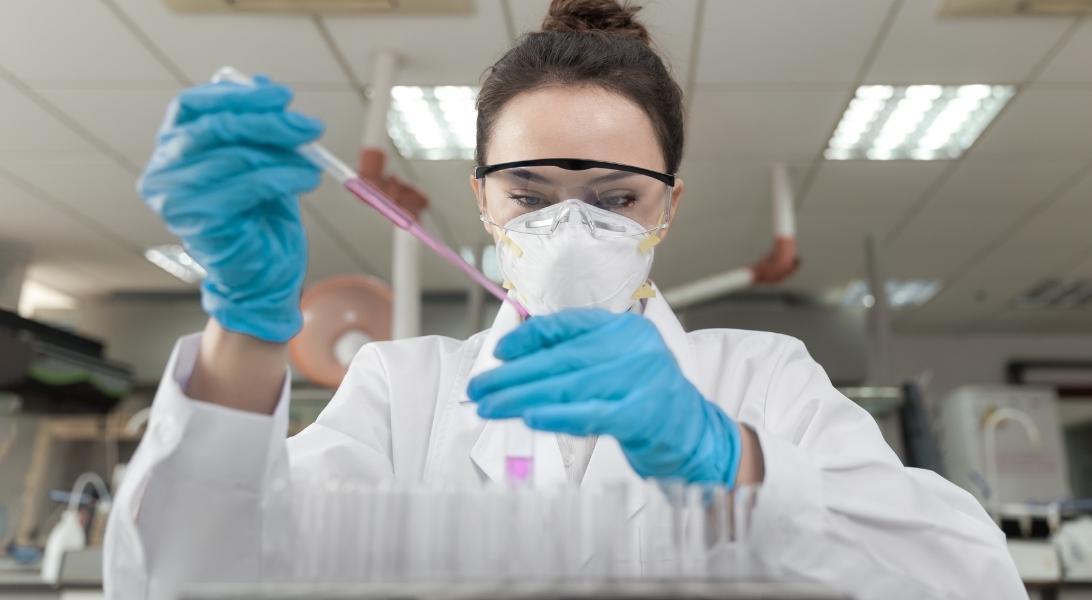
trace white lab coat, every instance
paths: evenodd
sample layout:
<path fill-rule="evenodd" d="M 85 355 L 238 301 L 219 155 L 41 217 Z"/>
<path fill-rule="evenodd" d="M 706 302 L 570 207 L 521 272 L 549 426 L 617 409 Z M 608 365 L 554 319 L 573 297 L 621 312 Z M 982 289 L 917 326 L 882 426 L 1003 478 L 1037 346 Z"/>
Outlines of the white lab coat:
<path fill-rule="evenodd" d="M 108 598 L 168 597 L 182 581 L 258 582 L 292 557 L 263 555 L 261 540 L 290 521 L 265 502 L 271 481 L 332 476 L 373 481 L 391 479 L 476 483 L 503 477 L 503 424 L 480 420 L 465 394 L 468 378 L 495 365 L 492 350 L 498 338 L 517 324 L 515 313 L 505 305 L 492 328 L 463 341 L 434 336 L 366 345 L 356 356 L 339 390 L 314 424 L 287 441 L 288 383 L 272 416 L 245 413 L 189 399 L 183 392 L 200 342 L 197 334 L 178 341 L 153 404 L 150 424 L 116 499 L 107 534 L 105 568 Z M 666 303 L 658 297 L 648 301 L 644 314 L 657 326 L 687 376 L 708 399 L 757 432 L 765 461 L 765 477 L 753 516 L 752 536 L 759 559 L 776 572 L 815 579 L 860 598 L 1014 598 L 1026 596 L 1001 534 L 972 496 L 931 472 L 902 467 L 869 414 L 839 393 L 798 340 L 777 334 L 732 330 L 684 331 Z M 614 439 L 600 437 L 584 476 L 584 485 L 635 477 Z M 535 485 L 567 481 L 556 438 L 539 434 L 536 446 Z"/>

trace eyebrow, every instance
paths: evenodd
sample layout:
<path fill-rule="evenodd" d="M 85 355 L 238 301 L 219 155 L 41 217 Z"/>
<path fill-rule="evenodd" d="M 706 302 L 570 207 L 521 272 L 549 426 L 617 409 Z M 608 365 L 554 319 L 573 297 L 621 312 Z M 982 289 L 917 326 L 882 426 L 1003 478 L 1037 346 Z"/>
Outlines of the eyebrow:
<path fill-rule="evenodd" d="M 517 168 L 504 171 L 504 176 L 514 179 L 539 183 L 552 183 L 551 179 L 545 176 L 523 168 Z"/>
<path fill-rule="evenodd" d="M 638 175 L 635 173 L 624 171 L 618 171 L 591 179 L 588 183 L 605 183 Z"/>
<path fill-rule="evenodd" d="M 530 170 L 522 168 L 518 168 L 505 171 L 505 175 L 514 179 L 538 183 L 553 183 L 552 179 Z M 638 175 L 635 173 L 623 171 L 618 171 L 594 178 L 587 182 L 588 184 L 597 183 L 605 183 Z"/>

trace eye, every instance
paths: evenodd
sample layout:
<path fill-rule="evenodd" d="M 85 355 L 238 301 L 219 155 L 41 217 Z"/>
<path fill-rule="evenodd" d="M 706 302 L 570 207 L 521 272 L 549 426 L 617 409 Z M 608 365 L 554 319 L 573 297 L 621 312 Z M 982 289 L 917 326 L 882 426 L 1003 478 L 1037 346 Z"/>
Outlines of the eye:
<path fill-rule="evenodd" d="M 638 201 L 637 195 L 633 192 L 621 190 L 618 190 L 599 194 L 599 198 L 598 205 L 608 210 L 614 210 L 631 207 Z"/>
<path fill-rule="evenodd" d="M 528 193 L 512 191 L 508 193 L 508 199 L 515 202 L 525 208 L 540 208 L 544 206 L 548 203 L 543 197 Z"/>

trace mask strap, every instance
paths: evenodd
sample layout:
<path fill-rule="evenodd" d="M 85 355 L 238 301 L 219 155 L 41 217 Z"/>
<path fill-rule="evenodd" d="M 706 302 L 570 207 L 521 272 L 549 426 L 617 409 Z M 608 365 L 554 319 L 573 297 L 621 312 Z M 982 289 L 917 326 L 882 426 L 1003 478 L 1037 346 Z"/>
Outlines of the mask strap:
<path fill-rule="evenodd" d="M 503 228 L 497 227 L 499 240 L 502 243 L 508 246 L 517 258 L 521 258 L 524 253 L 521 247 L 507 235 Z"/>
<path fill-rule="evenodd" d="M 656 291 L 652 286 L 650 282 L 646 280 L 632 295 L 633 300 L 638 300 L 652 298 L 657 295 Z"/>
<path fill-rule="evenodd" d="M 638 251 L 641 253 L 646 253 L 650 251 L 663 240 L 661 237 L 652 233 L 648 233 L 638 246 Z"/>

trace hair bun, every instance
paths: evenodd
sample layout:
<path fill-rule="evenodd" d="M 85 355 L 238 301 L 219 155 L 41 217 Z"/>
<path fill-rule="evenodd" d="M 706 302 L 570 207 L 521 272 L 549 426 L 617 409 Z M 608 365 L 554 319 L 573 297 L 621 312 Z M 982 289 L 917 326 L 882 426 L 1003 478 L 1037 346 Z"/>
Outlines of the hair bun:
<path fill-rule="evenodd" d="M 647 45 L 651 44 L 651 37 L 647 29 L 634 17 L 642 8 L 638 6 L 630 6 L 628 2 L 620 4 L 617 0 L 552 0 L 547 14 L 542 24 L 542 31 L 601 32 L 607 34 L 638 39 Z"/>

